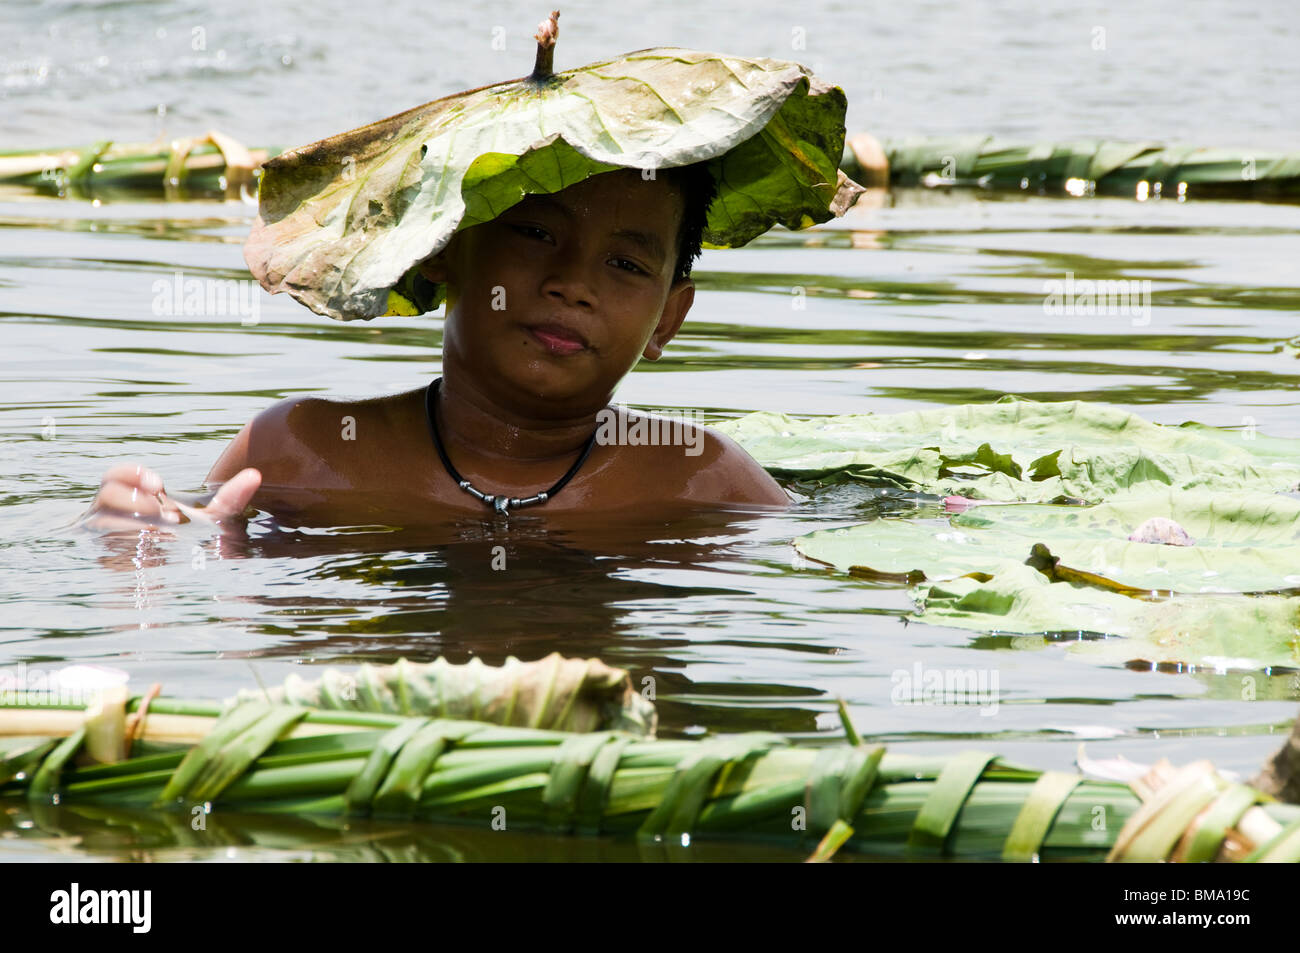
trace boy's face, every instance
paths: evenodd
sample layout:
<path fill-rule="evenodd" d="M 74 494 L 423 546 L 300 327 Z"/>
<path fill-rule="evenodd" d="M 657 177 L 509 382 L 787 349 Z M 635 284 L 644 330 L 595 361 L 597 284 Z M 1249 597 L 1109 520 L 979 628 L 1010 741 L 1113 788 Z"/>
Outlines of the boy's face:
<path fill-rule="evenodd" d="M 556 417 L 588 413 L 605 406 L 618 383 L 643 355 L 654 361 L 678 330 L 694 298 L 694 283 L 689 279 L 672 282 L 684 201 L 678 189 L 662 178 L 645 180 L 637 169 L 595 175 L 554 195 L 530 195 L 492 221 L 458 232 L 445 250 L 421 265 L 425 276 L 449 285 L 443 346 L 444 368 L 455 366 L 503 405 L 536 415 L 542 405 Z"/>

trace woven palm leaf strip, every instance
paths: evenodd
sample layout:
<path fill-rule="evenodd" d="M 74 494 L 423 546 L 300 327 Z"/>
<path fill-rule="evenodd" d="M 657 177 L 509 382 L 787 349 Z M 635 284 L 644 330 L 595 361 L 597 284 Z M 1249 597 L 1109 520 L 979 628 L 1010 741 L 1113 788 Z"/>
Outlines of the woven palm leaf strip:
<path fill-rule="evenodd" d="M 1285 199 L 1300 196 L 1300 152 L 1197 147 L 1149 141 L 1090 139 L 1036 143 L 1004 143 L 984 133 L 953 136 L 915 137 L 887 140 L 881 146 L 888 158 L 890 178 L 897 184 L 914 184 L 937 177 L 939 184 L 1022 190 L 1062 190 L 1071 179 L 1100 194 L 1134 194 L 1143 183 L 1150 194 L 1178 195 L 1180 183 L 1194 195 Z M 214 130 L 205 135 L 150 143 L 117 143 L 107 140 L 80 147 L 0 152 L 0 183 L 83 195 L 140 193 L 179 197 L 180 188 L 193 195 L 237 196 L 240 184 L 251 186 L 264 161 L 280 153 L 279 147 L 250 149 Z M 852 179 L 861 180 L 866 176 L 857 157 L 847 144 L 839 167 Z"/>
<path fill-rule="evenodd" d="M 1003 846 L 1002 859 L 1008 861 L 1031 861 L 1035 859 L 1062 805 L 1082 780 L 1082 776 L 1048 770 L 1038 777 L 1030 791 L 1008 834 Z"/>
<path fill-rule="evenodd" d="M 984 133 L 952 136 L 915 137 L 886 140 L 880 145 L 888 160 L 890 181 L 903 185 L 979 186 L 992 189 L 1065 191 L 1068 182 L 1074 194 L 1150 195 L 1293 199 L 1300 195 L 1300 153 L 1242 149 L 1206 148 L 1149 141 L 1090 139 L 1036 143 L 1006 143 Z M 847 143 L 840 166 L 850 178 L 862 178 L 865 173 L 851 147 Z"/>
<path fill-rule="evenodd" d="M 1287 827 L 1256 805 L 1271 800 L 1268 796 L 1245 785 L 1233 784 L 1217 773 L 1209 761 L 1196 762 L 1178 769 L 1163 760 L 1131 784 L 1143 803 L 1120 832 L 1106 859 L 1113 861 L 1155 861 L 1203 862 L 1212 860 L 1297 861 L 1293 846 L 1300 843 L 1287 840 Z"/>
<path fill-rule="evenodd" d="M 83 727 L 53 746 L 45 756 L 36 764 L 29 790 L 30 798 L 38 800 L 51 800 L 56 793 L 60 775 L 68 761 L 76 754 L 85 741 L 86 729 Z M 0 772 L 0 778 L 5 776 Z"/>
<path fill-rule="evenodd" d="M 1300 862 L 1300 818 L 1290 823 L 1273 838 L 1260 846 L 1245 858 L 1245 862 L 1267 862 L 1290 863 Z"/>
<path fill-rule="evenodd" d="M 1133 785 L 1019 768 L 983 751 L 943 757 L 888 754 L 882 746 L 794 747 L 779 735 L 755 732 L 696 741 L 648 741 L 611 731 L 582 734 L 393 715 L 319 711 L 250 701 L 207 721 L 206 735 L 193 747 L 162 743 L 169 717 L 186 712 L 192 724 L 213 706 L 159 698 L 133 757 L 110 764 L 75 764 L 87 730 L 73 727 L 67 737 L 0 737 L 0 796 L 25 796 L 35 804 L 63 800 L 123 807 L 157 805 L 183 812 L 203 803 L 212 812 L 357 815 L 486 825 L 496 809 L 507 813 L 511 829 L 587 834 L 632 834 L 649 841 L 728 836 L 812 846 L 820 838 L 819 860 L 840 848 L 880 856 L 1002 858 L 1013 860 L 1080 858 L 1126 860 L 1300 860 L 1300 808 L 1274 803 L 1256 790 L 1224 781 L 1205 761 L 1176 770 L 1163 763 Z"/>
<path fill-rule="evenodd" d="M 1262 799 L 1260 793 L 1242 785 L 1231 785 L 1218 796 L 1206 810 L 1200 823 L 1195 825 L 1187 849 L 1179 859 L 1188 862 L 1208 862 L 1214 860 L 1228 833 L 1250 808 Z"/>
<path fill-rule="evenodd" d="M 234 139 L 215 130 L 203 135 L 149 143 L 120 143 L 106 140 L 82 147 L 0 152 L 0 184 L 32 187 L 52 192 L 69 192 L 77 196 L 149 194 L 173 198 L 200 196 L 238 198 L 241 186 L 256 194 L 256 178 L 264 161 L 280 152 L 278 148 L 248 149 Z M 189 194 L 182 197 L 181 188 Z"/>

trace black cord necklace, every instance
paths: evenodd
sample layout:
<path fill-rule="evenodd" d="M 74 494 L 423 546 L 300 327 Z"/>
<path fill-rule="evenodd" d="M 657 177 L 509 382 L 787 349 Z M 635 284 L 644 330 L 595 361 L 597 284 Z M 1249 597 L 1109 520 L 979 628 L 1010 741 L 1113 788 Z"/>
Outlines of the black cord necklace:
<path fill-rule="evenodd" d="M 554 485 L 547 490 L 525 498 L 518 498 L 486 494 L 473 487 L 470 482 L 462 477 L 452 464 L 444 448 L 437 425 L 435 408 L 438 390 L 442 379 L 438 377 L 426 389 L 426 411 L 434 444 L 441 461 L 448 474 L 461 489 L 474 496 L 499 514 L 505 515 L 512 508 L 543 503 L 552 498 L 572 479 L 589 455 L 595 444 L 599 430 L 599 426 L 589 438 L 575 463 Z"/>

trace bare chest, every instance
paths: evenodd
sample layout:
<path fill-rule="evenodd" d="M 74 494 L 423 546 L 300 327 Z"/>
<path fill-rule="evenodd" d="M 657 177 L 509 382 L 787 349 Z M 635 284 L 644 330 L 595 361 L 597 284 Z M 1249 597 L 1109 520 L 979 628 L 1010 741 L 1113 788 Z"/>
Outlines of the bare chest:
<path fill-rule="evenodd" d="M 440 459 L 424 419 L 393 419 L 392 415 L 341 413 L 334 419 L 319 419 L 309 432 L 300 433 L 300 458 L 287 469 L 300 473 L 299 479 L 268 482 L 254 505 L 321 524 L 364 522 L 424 523 L 459 516 L 490 513 L 494 506 L 480 497 L 536 501 L 529 504 L 507 503 L 515 511 L 558 513 L 602 511 L 649 505 L 674 498 L 689 476 L 679 448 L 596 442 L 576 469 L 579 452 L 569 458 L 538 461 L 509 460 L 462 447 L 458 453 L 446 447 L 452 471 Z M 473 492 L 458 485 L 467 480 Z"/>

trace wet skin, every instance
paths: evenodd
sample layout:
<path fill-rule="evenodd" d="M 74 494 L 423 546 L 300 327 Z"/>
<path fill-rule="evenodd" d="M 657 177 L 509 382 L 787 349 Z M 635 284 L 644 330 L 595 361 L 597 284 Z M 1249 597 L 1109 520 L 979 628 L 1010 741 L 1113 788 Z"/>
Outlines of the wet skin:
<path fill-rule="evenodd" d="M 437 421 L 447 453 L 460 474 L 483 492 L 524 498 L 551 487 L 574 463 L 619 383 L 642 357 L 656 361 L 682 325 L 695 296 L 691 279 L 672 281 L 683 198 L 667 179 L 645 179 L 634 169 L 597 175 L 552 196 L 529 196 L 494 220 L 458 233 L 446 249 L 421 266 L 428 278 L 448 283 Z M 295 396 L 276 403 L 245 426 L 214 464 L 206 482 L 223 485 L 209 507 L 217 518 L 238 513 L 244 504 L 318 526 L 380 521 L 412 525 L 467 513 L 487 513 L 487 507 L 457 487 L 437 457 L 427 426 L 424 385 L 404 393 L 354 402 Z M 597 445 L 572 481 L 551 501 L 527 508 L 528 514 L 590 514 L 630 507 L 682 504 L 785 508 L 790 498 L 734 441 L 702 428 L 682 446 Z"/>

